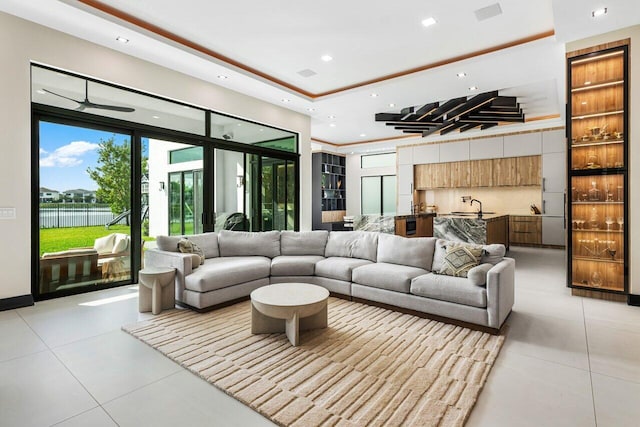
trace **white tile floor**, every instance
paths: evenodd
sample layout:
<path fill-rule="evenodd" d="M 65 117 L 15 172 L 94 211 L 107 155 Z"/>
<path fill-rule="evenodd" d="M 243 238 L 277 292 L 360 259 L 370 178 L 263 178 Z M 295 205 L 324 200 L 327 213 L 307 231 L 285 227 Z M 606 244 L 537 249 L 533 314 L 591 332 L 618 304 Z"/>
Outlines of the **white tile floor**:
<path fill-rule="evenodd" d="M 121 326 L 151 315 L 137 313 L 137 289 L 131 286 L 43 302 L 35 306 L 0 313 L 0 426 L 211 426 L 254 426 L 273 425 L 266 419 L 120 330 Z M 572 297 L 565 285 L 564 251 L 542 249 L 512 248 L 509 255 L 517 259 L 516 286 L 516 305 L 508 321 L 509 329 L 506 342 L 467 425 L 472 426 L 616 426 L 637 426 L 640 415 L 640 308 L 618 303 Z M 97 301 L 112 301 L 102 305 L 91 305 Z"/>

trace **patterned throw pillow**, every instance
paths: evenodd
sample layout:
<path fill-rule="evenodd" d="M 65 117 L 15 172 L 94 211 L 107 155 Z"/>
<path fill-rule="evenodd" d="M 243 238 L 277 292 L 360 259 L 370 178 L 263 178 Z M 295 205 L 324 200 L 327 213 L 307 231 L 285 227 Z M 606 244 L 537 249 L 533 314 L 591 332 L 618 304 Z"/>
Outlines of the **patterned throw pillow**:
<path fill-rule="evenodd" d="M 190 253 L 197 254 L 200 259 L 200 265 L 204 263 L 205 258 L 204 253 L 196 244 L 186 238 L 183 238 L 179 240 L 177 245 L 179 252 L 184 253 Z"/>
<path fill-rule="evenodd" d="M 483 252 L 482 246 L 478 245 L 461 244 L 451 243 L 446 248 L 445 255 L 443 260 L 442 267 L 438 273 L 456 277 L 462 277 L 466 278 L 469 270 L 478 265 Z"/>

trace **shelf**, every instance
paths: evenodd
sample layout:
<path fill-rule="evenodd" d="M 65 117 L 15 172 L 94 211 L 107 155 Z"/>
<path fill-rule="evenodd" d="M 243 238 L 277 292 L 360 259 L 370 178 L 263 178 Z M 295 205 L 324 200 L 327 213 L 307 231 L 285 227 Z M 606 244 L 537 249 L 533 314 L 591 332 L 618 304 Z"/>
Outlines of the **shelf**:
<path fill-rule="evenodd" d="M 603 117 L 613 115 L 623 114 L 625 112 L 622 110 L 616 110 L 614 111 L 599 113 L 588 114 L 576 116 L 572 116 L 571 119 L 574 120 L 580 120 L 592 118 Z"/>
<path fill-rule="evenodd" d="M 600 263 L 619 264 L 624 264 L 624 260 L 620 260 L 616 259 L 613 260 L 609 258 L 596 258 L 580 256 L 574 256 L 571 258 L 575 261 L 579 261 L 596 262 Z"/>
<path fill-rule="evenodd" d="M 598 142 L 577 142 L 577 141 L 572 143 L 571 146 L 572 149 L 582 147 L 586 147 L 599 146 L 616 144 L 620 144 L 624 143 L 624 139 L 618 139 L 616 140 L 602 140 Z"/>
<path fill-rule="evenodd" d="M 624 83 L 624 80 L 612 80 L 614 81 L 603 82 L 599 82 L 599 83 L 580 86 L 577 86 L 571 89 L 571 93 L 585 91 L 589 90 L 602 88 L 625 84 Z"/>
<path fill-rule="evenodd" d="M 572 282 L 572 286 L 575 287 L 586 288 L 592 290 L 598 290 L 602 291 L 602 290 L 615 292 L 622 293 L 624 292 L 624 290 L 619 288 L 620 287 L 600 286 L 600 287 L 589 285 L 588 283 Z"/>
<path fill-rule="evenodd" d="M 571 204 L 574 205 L 624 205 L 624 202 L 616 201 L 612 202 L 600 201 L 572 201 Z"/>
<path fill-rule="evenodd" d="M 608 234 L 610 233 L 619 234 L 623 234 L 625 230 L 616 230 L 596 229 L 572 229 L 572 232 L 577 233 L 575 232 L 592 233 L 604 233 Z"/>
<path fill-rule="evenodd" d="M 578 176 L 600 176 L 624 174 L 626 168 L 623 167 L 619 168 L 603 168 L 581 169 L 571 169 L 571 176 L 577 177 Z"/>

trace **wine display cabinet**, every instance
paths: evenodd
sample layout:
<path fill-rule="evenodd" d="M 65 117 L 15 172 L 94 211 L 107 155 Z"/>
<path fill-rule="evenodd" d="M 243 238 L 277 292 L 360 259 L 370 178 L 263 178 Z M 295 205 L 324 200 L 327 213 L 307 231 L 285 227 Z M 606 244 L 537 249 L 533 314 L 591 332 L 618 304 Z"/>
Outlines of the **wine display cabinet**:
<path fill-rule="evenodd" d="M 568 285 L 574 288 L 624 294 L 628 291 L 628 242 L 626 230 L 628 226 L 628 137 L 629 133 L 628 114 L 628 44 L 620 42 L 609 45 L 568 54 L 568 86 L 567 131 L 569 143 L 568 170 L 569 177 L 568 216 L 570 222 L 568 244 Z"/>

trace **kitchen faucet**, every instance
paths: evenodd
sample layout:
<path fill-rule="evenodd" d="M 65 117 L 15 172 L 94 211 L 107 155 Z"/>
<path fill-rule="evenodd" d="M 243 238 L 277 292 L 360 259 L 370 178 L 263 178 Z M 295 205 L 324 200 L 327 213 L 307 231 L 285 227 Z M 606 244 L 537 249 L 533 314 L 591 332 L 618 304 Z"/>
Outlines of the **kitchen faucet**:
<path fill-rule="evenodd" d="M 473 206 L 473 203 L 476 202 L 479 204 L 479 211 L 477 212 L 479 217 L 482 216 L 482 202 L 476 199 L 472 199 L 470 203 L 471 206 Z"/>

